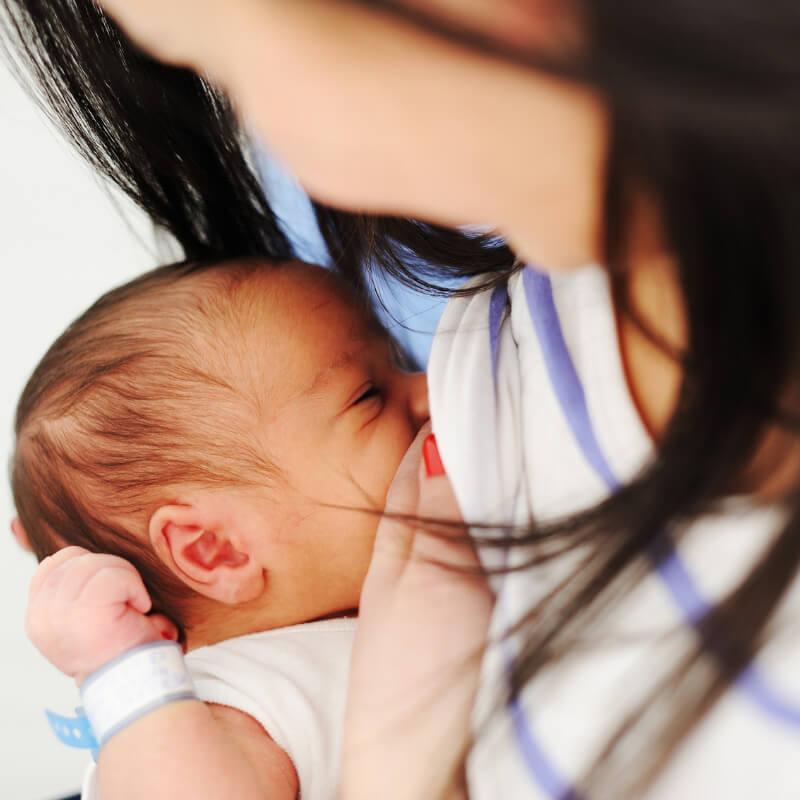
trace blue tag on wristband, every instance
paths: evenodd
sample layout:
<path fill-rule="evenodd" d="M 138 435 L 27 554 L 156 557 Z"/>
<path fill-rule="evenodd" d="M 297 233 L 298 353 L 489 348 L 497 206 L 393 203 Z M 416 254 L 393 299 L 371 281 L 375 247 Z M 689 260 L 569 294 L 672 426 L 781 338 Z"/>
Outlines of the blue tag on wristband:
<path fill-rule="evenodd" d="M 117 732 L 158 708 L 173 702 L 198 699 L 184 660 L 181 646 L 174 641 L 154 641 L 134 648 L 113 659 L 87 677 L 80 686 L 82 705 L 76 708 L 76 717 L 71 718 L 45 711 L 51 728 L 61 742 L 71 747 L 91 750 L 96 761 L 99 749 Z"/>
<path fill-rule="evenodd" d="M 97 758 L 98 745 L 86 716 L 81 705 L 75 709 L 76 716 L 70 718 L 59 715 L 49 710 L 44 710 L 51 728 L 57 737 L 63 744 L 75 748 L 92 750 L 93 758 Z"/>

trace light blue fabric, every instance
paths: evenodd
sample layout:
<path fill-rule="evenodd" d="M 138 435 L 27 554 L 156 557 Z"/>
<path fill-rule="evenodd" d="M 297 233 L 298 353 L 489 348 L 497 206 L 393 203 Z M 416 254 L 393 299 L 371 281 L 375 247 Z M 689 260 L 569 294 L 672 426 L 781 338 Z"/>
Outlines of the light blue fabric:
<path fill-rule="evenodd" d="M 76 716 L 70 717 L 59 715 L 49 710 L 44 710 L 52 731 L 61 742 L 70 747 L 81 749 L 91 749 L 95 761 L 99 747 L 83 708 L 80 706 L 75 709 Z"/>
<path fill-rule="evenodd" d="M 319 229 L 310 199 L 294 177 L 275 157 L 261 147 L 253 146 L 256 166 L 266 196 L 277 218 L 278 223 L 299 259 L 329 267 L 332 261 Z M 430 296 L 407 287 L 391 277 L 376 272 L 375 279 L 376 308 L 384 323 L 396 338 L 424 369 L 427 362 L 433 336 L 447 298 Z"/>

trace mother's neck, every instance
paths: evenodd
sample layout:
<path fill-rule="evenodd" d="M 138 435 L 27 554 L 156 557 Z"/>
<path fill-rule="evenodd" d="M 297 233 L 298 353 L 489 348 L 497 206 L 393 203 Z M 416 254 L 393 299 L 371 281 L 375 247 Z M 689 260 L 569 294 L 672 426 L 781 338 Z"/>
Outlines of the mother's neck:
<path fill-rule="evenodd" d="M 687 325 L 684 304 L 673 261 L 666 255 L 652 252 L 645 257 L 637 259 L 635 268 L 629 273 L 626 289 L 626 306 L 616 308 L 617 327 L 621 357 L 630 393 L 644 425 L 654 439 L 658 440 L 664 433 L 676 406 L 682 380 L 681 354 L 685 352 L 688 342 Z"/>

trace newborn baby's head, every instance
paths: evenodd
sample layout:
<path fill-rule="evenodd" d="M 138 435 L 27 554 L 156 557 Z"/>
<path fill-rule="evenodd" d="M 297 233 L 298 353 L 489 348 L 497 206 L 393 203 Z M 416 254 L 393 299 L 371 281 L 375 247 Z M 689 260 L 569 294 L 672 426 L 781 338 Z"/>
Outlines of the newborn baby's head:
<path fill-rule="evenodd" d="M 184 265 L 161 268 L 105 295 L 63 333 L 46 354 L 26 386 L 18 406 L 12 484 L 17 510 L 33 550 L 40 559 L 69 544 L 127 557 L 141 573 L 157 607 L 185 630 L 195 630 L 198 644 L 214 636 L 202 627 L 228 606 L 248 607 L 250 624 L 263 628 L 291 624 L 356 607 L 380 514 L 386 493 L 399 462 L 428 413 L 425 376 L 407 374 L 395 366 L 392 342 L 367 306 L 332 273 L 311 265 L 238 262 L 199 268 Z"/>

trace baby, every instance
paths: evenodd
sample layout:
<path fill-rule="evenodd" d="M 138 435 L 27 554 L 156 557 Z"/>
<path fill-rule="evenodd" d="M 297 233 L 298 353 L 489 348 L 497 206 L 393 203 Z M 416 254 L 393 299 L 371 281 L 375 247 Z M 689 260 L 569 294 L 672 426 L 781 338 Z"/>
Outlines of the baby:
<path fill-rule="evenodd" d="M 48 561 L 48 576 L 68 565 L 71 578 L 58 588 L 66 604 L 80 597 L 85 607 L 106 614 L 109 601 L 117 601 L 119 616 L 104 642 L 107 652 L 92 652 L 96 668 L 126 649 L 160 637 L 181 639 L 199 696 L 210 703 L 215 722 L 250 756 L 255 745 L 261 780 L 281 797 L 328 798 L 335 792 L 353 618 L 388 488 L 400 461 L 428 415 L 426 376 L 409 374 L 395 366 L 392 341 L 363 302 L 330 272 L 309 265 L 240 262 L 197 268 L 186 265 L 161 268 L 105 295 L 64 332 L 44 357 L 25 388 L 18 407 L 11 481 L 19 519 L 16 530 L 40 560 L 67 547 Z M 85 668 L 61 665 L 81 681 Z"/>

